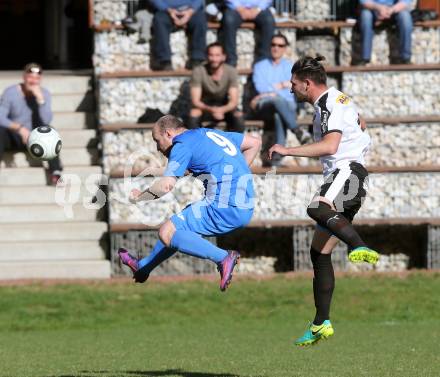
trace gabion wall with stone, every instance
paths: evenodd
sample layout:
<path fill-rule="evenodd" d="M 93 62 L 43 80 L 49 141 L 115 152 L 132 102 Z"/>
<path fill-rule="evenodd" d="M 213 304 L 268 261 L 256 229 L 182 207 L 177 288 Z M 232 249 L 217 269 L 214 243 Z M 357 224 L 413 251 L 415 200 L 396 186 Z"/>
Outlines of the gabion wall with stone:
<path fill-rule="evenodd" d="M 116 23 L 127 17 L 127 1 L 103 0 L 93 0 L 93 17 L 94 25 L 98 26 L 99 25 L 104 22 Z"/>
<path fill-rule="evenodd" d="M 363 206 L 356 217 L 360 219 L 416 218 L 434 218 L 440 216 L 440 186 L 438 185 L 439 173 L 389 173 L 385 174 L 371 174 L 368 195 Z M 203 190 L 199 181 L 187 177 L 179 182 L 175 190 L 158 201 L 135 205 L 129 204 L 127 198 L 132 187 L 143 188 L 152 183 L 152 178 L 131 179 L 111 179 L 109 189 L 110 223 L 143 223 L 151 226 L 158 225 L 174 213 L 178 213 L 189 203 L 201 198 Z M 307 220 L 306 208 L 323 179 L 321 175 L 275 175 L 269 173 L 265 175 L 254 175 L 254 184 L 256 196 L 255 203 L 254 220 L 266 221 L 275 220 Z"/>
<path fill-rule="evenodd" d="M 99 74 L 105 72 L 146 70 L 150 70 L 150 56 L 151 42 L 139 43 L 139 32 L 129 33 L 123 30 L 111 30 L 113 31 L 95 33 L 95 50 L 93 58 L 95 73 Z M 255 41 L 256 36 L 254 30 L 246 29 L 239 29 L 237 36 L 237 52 L 239 50 L 237 68 L 251 68 L 254 61 Z M 171 33 L 170 44 L 172 52 L 172 63 L 174 69 L 183 69 L 188 59 L 188 38 L 183 30 Z M 281 29 L 281 32 L 288 38 L 290 46 L 286 51 L 286 57 L 294 61 L 297 59 L 296 41 L 296 33 L 294 29 Z M 207 34 L 207 44 L 214 42 L 217 38 L 217 31 L 210 29 Z M 319 45 L 328 46 L 328 42 L 324 41 Z M 330 47 L 326 47 L 326 51 L 330 51 Z M 301 48 L 298 53 L 302 53 Z"/>
<path fill-rule="evenodd" d="M 342 77 L 342 88 L 345 93 L 353 98 L 357 104 L 363 116 L 368 118 L 381 117 L 425 116 L 432 115 L 438 115 L 440 112 L 440 103 L 438 93 L 438 88 L 440 85 L 440 71 L 389 71 L 385 72 L 350 72 L 344 73 Z"/>
<path fill-rule="evenodd" d="M 368 132 L 372 139 L 372 146 L 367 155 L 366 163 L 370 166 L 401 166 L 436 165 L 440 164 L 440 123 L 427 123 L 423 124 L 368 125 Z M 151 136 L 151 130 L 124 130 L 116 133 L 112 132 L 103 133 L 103 156 L 104 172 L 108 174 L 115 171 L 121 171 L 131 166 L 134 171 L 150 168 L 159 168 L 167 163 L 165 158 L 156 150 L 156 146 Z M 319 161 L 315 159 L 289 157 L 283 158 L 283 164 L 287 166 L 319 166 Z M 264 152 L 274 143 L 274 133 L 255 128 L 249 128 L 246 132 L 263 137 Z M 292 132 L 288 131 L 286 145 L 290 147 L 299 145 L 297 138 Z M 263 151 L 255 160 L 253 166 L 261 166 L 265 156 Z"/>
<path fill-rule="evenodd" d="M 120 247 L 128 249 L 133 253 L 137 253 L 136 257 L 141 258 L 148 255 L 158 240 L 158 233 L 154 230 L 146 231 L 130 231 L 122 233 L 111 233 L 110 238 L 111 243 L 110 250 L 110 256 L 112 276 L 124 275 L 127 276 L 132 276 L 132 272 L 126 266 L 122 266 L 117 252 Z M 179 275 L 202 274 L 207 274 L 216 272 L 216 266 L 212 263 L 180 253 L 177 253 L 171 257 L 160 265 L 154 271 L 154 275 L 162 276 L 163 275 Z M 209 238 L 210 241 L 215 243 L 215 238 Z"/>
<path fill-rule="evenodd" d="M 113 233 L 110 235 L 111 241 L 110 253 L 112 276 L 132 276 L 132 272 L 126 266 L 122 266 L 117 252 L 120 247 L 128 249 L 139 258 L 147 256 L 158 240 L 158 234 L 156 230 L 147 230 L 143 231 L 130 231 L 122 233 Z M 202 274 L 218 274 L 215 264 L 209 261 L 192 257 L 176 251 L 174 255 L 154 269 L 153 275 L 160 276 L 164 276 Z M 234 274 L 258 274 L 256 275 L 270 274 L 275 272 L 274 265 L 277 258 L 265 256 L 259 256 L 250 258 L 240 258 L 240 265 L 234 270 Z M 216 243 L 216 239 L 212 237 L 206 238 L 211 242 Z"/>
<path fill-rule="evenodd" d="M 415 64 L 419 64 L 440 63 L 440 28 L 429 28 L 415 27 L 412 34 L 412 53 L 411 62 Z M 373 42 L 373 48 L 371 58 L 371 64 L 390 64 L 391 61 L 395 61 L 399 56 L 399 52 L 398 48 L 399 44 L 398 32 L 397 28 L 376 30 Z M 359 61 L 361 57 L 361 37 L 359 31 L 353 27 L 345 27 L 340 29 L 340 34 L 339 65 L 349 65 L 353 62 Z"/>
<path fill-rule="evenodd" d="M 130 168 L 135 171 L 152 168 L 159 168 L 166 165 L 166 159 L 156 149 L 156 145 L 151 136 L 151 130 L 124 130 L 116 133 L 112 132 L 107 132 L 103 134 L 103 157 L 104 173 L 109 174 L 116 172 L 123 171 Z M 251 128 L 246 131 L 253 135 L 263 136 L 264 147 L 261 153 L 254 161 L 253 166 L 262 166 L 263 160 L 266 160 L 266 150 L 275 143 L 274 133 L 270 131 L 264 131 L 258 128 Z M 290 166 L 317 166 L 320 162 L 316 159 L 300 158 L 296 158 L 290 156 L 283 158 L 283 165 Z M 287 140 L 287 146 L 298 146 L 299 143 L 295 135 L 289 130 Z"/>
<path fill-rule="evenodd" d="M 327 20 L 331 18 L 331 12 L 330 1 L 314 0 L 296 0 L 296 12 L 295 19 L 300 21 L 317 20 Z"/>
<path fill-rule="evenodd" d="M 99 82 L 99 118 L 100 124 L 124 122 L 132 123 L 136 123 L 141 115 L 145 112 L 146 108 L 157 108 L 164 113 L 171 113 L 183 117 L 188 114 L 190 106 L 190 89 L 189 82 L 190 78 L 186 76 L 178 77 L 157 77 L 149 78 L 145 77 L 116 79 L 117 78 L 101 79 Z M 251 99 L 252 95 L 250 87 L 246 84 L 250 78 L 245 75 L 239 75 L 239 97 L 241 101 L 239 106 L 247 108 L 247 104 Z M 328 85 L 339 87 L 337 79 L 331 75 L 328 79 Z"/>

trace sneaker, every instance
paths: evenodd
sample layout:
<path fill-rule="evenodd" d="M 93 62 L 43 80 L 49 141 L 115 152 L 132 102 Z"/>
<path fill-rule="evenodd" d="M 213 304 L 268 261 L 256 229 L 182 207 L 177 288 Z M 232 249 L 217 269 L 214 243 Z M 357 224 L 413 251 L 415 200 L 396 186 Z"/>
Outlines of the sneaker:
<path fill-rule="evenodd" d="M 133 273 L 136 273 L 138 270 L 138 259 L 129 253 L 129 251 L 123 248 L 119 248 L 118 253 L 119 256 L 122 263 L 130 268 Z"/>
<path fill-rule="evenodd" d="M 200 60 L 194 59 L 186 63 L 185 68 L 189 70 L 191 70 L 198 66 L 202 65 L 204 62 L 204 60 Z"/>
<path fill-rule="evenodd" d="M 49 183 L 51 186 L 55 186 L 64 184 L 61 171 L 57 170 L 56 170 L 51 173 L 50 172 Z"/>
<path fill-rule="evenodd" d="M 133 278 L 136 283 L 143 283 L 147 280 L 149 276 L 149 272 L 147 272 L 147 266 L 142 267 L 144 268 L 139 268 L 139 263 L 138 265 L 139 260 L 129 253 L 129 251 L 121 247 L 118 251 L 119 256 L 122 263 L 130 268 L 133 273 Z"/>
<path fill-rule="evenodd" d="M 219 263 L 217 267 L 220 274 L 221 279 L 220 284 L 220 290 L 225 291 L 230 284 L 232 277 L 233 270 L 236 264 L 239 263 L 240 254 L 236 251 L 229 251 L 227 256 Z"/>
<path fill-rule="evenodd" d="M 162 62 L 157 62 L 151 63 L 151 69 L 154 71 L 172 71 L 173 69 L 171 62 L 172 61 L 160 61 Z"/>
<path fill-rule="evenodd" d="M 360 59 L 358 60 L 354 60 L 352 63 L 353 66 L 365 66 L 370 63 L 370 60 L 364 59 Z"/>
<path fill-rule="evenodd" d="M 348 257 L 351 262 L 356 263 L 365 262 L 369 263 L 373 265 L 377 263 L 380 257 L 379 253 L 367 247 L 359 247 L 354 249 L 350 252 Z"/>
<path fill-rule="evenodd" d="M 320 325 L 315 325 L 312 323 L 310 323 L 303 336 L 297 339 L 294 344 L 298 346 L 307 346 L 316 344 L 320 339 L 326 339 L 334 334 L 334 330 L 330 321 L 331 320 L 326 320 Z"/>

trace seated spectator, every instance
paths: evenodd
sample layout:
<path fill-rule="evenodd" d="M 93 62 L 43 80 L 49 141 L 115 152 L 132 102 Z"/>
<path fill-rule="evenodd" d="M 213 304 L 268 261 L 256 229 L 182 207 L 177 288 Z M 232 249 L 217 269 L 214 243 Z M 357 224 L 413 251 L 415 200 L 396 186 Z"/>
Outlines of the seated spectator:
<path fill-rule="evenodd" d="M 190 38 L 190 61 L 186 68 L 191 68 L 201 64 L 205 58 L 207 25 L 206 16 L 202 4 L 202 0 L 153 0 L 153 4 L 155 11 L 153 19 L 153 26 L 154 38 L 152 48 L 155 62 L 150 66 L 154 70 L 172 70 L 170 42 L 170 33 L 180 28 L 184 28 L 189 32 Z"/>
<path fill-rule="evenodd" d="M 225 0 L 226 8 L 223 15 L 221 29 L 221 36 L 225 49 L 227 57 L 227 63 L 235 67 L 237 64 L 236 41 L 236 33 L 242 22 L 246 21 L 255 23 L 256 27 L 259 31 L 260 37 L 257 46 L 256 57 L 256 61 L 270 57 L 270 46 L 271 38 L 274 32 L 275 26 L 275 22 L 272 14 L 269 9 L 273 0 Z"/>
<path fill-rule="evenodd" d="M 190 84 L 191 88 L 191 97 L 192 107 L 190 113 L 189 128 L 199 128 L 202 120 L 210 120 L 214 122 L 219 122 L 225 120 L 229 131 L 244 132 L 244 127 L 243 120 L 240 112 L 237 111 L 239 97 L 238 80 L 238 75 L 236 69 L 229 65 L 225 64 L 226 56 L 223 46 L 217 42 L 213 42 L 207 48 L 207 63 L 197 67 L 193 70 Z"/>
<path fill-rule="evenodd" d="M 371 59 L 373 37 L 374 33 L 373 29 L 376 21 L 383 22 L 396 22 L 399 32 L 399 52 L 400 56 L 399 60 L 393 63 L 405 64 L 409 64 L 411 59 L 411 37 L 413 25 L 410 9 L 413 0 L 360 0 L 361 8 L 360 23 L 360 27 L 362 38 L 362 53 L 361 60 L 356 64 L 363 65 L 369 63 Z"/>
<path fill-rule="evenodd" d="M 298 127 L 296 121 L 296 102 L 294 96 L 290 91 L 291 87 L 291 70 L 293 63 L 284 57 L 288 43 L 287 38 L 281 34 L 277 34 L 272 37 L 271 48 L 271 57 L 258 62 L 254 66 L 252 79 L 256 90 L 258 94 L 251 102 L 251 107 L 267 122 L 274 124 L 275 130 L 275 144 L 285 145 L 286 135 L 287 128 L 293 131 L 301 144 L 307 143 L 311 141 L 311 136 L 309 132 Z M 274 165 L 280 165 L 281 156 L 278 155 L 270 161 Z"/>
<path fill-rule="evenodd" d="M 1 97 L 0 108 L 0 160 L 2 160 L 5 150 L 18 151 L 25 150 L 27 141 L 33 128 L 45 125 L 49 125 L 53 117 L 51 109 L 51 96 L 48 90 L 41 86 L 42 69 L 40 65 L 35 63 L 30 63 L 24 67 L 23 79 L 22 83 L 13 85 L 5 89 Z M 56 185 L 61 176 L 62 167 L 58 157 L 49 161 L 49 168 L 51 184 Z"/>

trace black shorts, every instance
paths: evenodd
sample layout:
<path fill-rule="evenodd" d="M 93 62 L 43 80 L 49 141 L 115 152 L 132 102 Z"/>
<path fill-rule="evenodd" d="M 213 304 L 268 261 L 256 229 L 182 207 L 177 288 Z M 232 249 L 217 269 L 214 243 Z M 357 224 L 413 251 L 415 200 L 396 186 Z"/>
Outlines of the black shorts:
<path fill-rule="evenodd" d="M 341 213 L 351 222 L 359 210 L 367 194 L 368 180 L 368 171 L 359 163 L 355 162 L 351 162 L 349 166 L 333 171 L 326 179 L 317 194 L 318 195 L 324 197 L 334 204 L 336 211 Z"/>

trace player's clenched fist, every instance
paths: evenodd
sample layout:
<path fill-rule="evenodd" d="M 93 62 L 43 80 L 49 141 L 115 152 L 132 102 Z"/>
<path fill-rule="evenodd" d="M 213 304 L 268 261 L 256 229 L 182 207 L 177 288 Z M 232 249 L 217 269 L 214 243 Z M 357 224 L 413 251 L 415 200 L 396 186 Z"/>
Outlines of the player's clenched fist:
<path fill-rule="evenodd" d="M 140 190 L 136 189 L 132 189 L 130 193 L 129 198 L 130 203 L 134 204 L 138 202 L 142 194 L 142 192 Z"/>
<path fill-rule="evenodd" d="M 287 153 L 287 148 L 284 147 L 284 146 L 277 144 L 275 144 L 270 148 L 268 152 L 268 157 L 270 161 L 272 158 L 273 153 L 278 153 L 281 155 L 286 155 Z"/>

